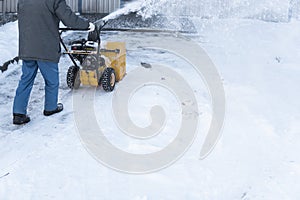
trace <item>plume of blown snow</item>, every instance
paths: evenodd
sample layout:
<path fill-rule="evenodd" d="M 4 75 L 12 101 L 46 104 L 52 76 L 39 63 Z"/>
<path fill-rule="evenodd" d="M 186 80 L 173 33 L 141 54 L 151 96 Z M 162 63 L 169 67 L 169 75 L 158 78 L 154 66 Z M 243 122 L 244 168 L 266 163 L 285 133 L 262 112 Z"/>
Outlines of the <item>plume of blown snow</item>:
<path fill-rule="evenodd" d="M 104 20 L 114 19 L 121 15 L 125 15 L 132 12 L 136 13 L 146 19 L 158 15 L 162 15 L 171 17 L 178 16 L 185 16 L 198 17 L 207 19 L 216 18 L 243 18 L 258 19 L 268 21 L 284 22 L 288 21 L 291 17 L 300 19 L 300 0 L 224 0 L 135 0 L 135 1 L 128 3 L 122 8 L 104 18 Z"/>

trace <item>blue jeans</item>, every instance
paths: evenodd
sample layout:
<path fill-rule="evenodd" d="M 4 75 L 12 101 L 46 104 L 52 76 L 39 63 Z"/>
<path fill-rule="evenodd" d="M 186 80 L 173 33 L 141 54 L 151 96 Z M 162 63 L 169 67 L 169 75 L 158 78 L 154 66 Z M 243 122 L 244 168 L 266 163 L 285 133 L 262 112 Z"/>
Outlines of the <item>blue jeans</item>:
<path fill-rule="evenodd" d="M 30 95 L 34 82 L 38 69 L 39 69 L 45 81 L 45 100 L 44 109 L 47 111 L 51 111 L 57 109 L 58 92 L 59 86 L 59 82 L 58 63 L 49 62 L 41 61 L 27 60 L 23 60 L 22 70 L 22 74 L 21 79 L 18 86 L 14 100 L 13 109 L 13 113 L 23 114 L 27 114 L 27 108 Z"/>

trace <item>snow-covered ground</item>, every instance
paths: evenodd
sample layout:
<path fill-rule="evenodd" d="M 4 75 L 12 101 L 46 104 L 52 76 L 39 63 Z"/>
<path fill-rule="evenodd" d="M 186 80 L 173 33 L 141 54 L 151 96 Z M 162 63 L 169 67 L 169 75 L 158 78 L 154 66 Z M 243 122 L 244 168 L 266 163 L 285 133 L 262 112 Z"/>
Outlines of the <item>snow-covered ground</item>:
<path fill-rule="evenodd" d="M 135 200 L 166 199 L 286 199 L 300 199 L 299 189 L 300 185 L 300 109 L 298 88 L 300 83 L 300 22 L 293 20 L 288 23 L 274 23 L 248 19 L 225 19 L 205 20 L 195 17 L 191 19 L 198 30 L 199 35 L 188 36 L 197 42 L 208 54 L 216 66 L 223 80 L 226 96 L 226 118 L 222 136 L 214 150 L 205 160 L 199 160 L 199 153 L 211 119 L 211 105 L 209 95 L 204 83 L 189 64 L 171 53 L 134 47 L 136 38 L 146 39 L 147 35 L 140 33 L 105 33 L 103 39 L 127 41 L 127 73 L 138 67 L 141 62 L 166 64 L 187 79 L 197 99 L 200 113 L 199 120 L 198 136 L 192 146 L 182 158 L 169 167 L 151 174 L 133 175 L 117 172 L 97 162 L 85 149 L 77 132 L 73 114 L 72 94 L 65 82 L 66 71 L 71 62 L 66 56 L 62 57 L 60 64 L 60 101 L 64 103 L 65 109 L 62 113 L 49 117 L 43 117 L 44 84 L 42 77 L 38 74 L 31 97 L 28 112 L 32 119 L 28 125 L 17 127 L 11 124 L 11 113 L 14 94 L 20 75 L 20 64 L 11 66 L 8 71 L 0 75 L 0 199 L 10 200 L 45 199 L 131 199 Z M 180 118 L 180 109 L 176 100 L 168 90 L 155 86 L 147 86 L 133 96 L 129 106 L 132 119 L 137 125 L 144 126 L 149 123 L 148 111 L 153 104 L 163 105 L 168 116 L 164 132 L 149 141 L 138 141 L 123 135 L 118 129 L 112 117 L 111 104 L 113 93 L 105 93 L 102 89 L 97 90 L 95 105 L 99 125 L 111 143 L 126 151 L 134 153 L 152 152 L 162 148 L 174 138 Z M 0 63 L 17 56 L 17 21 L 0 27 Z"/>

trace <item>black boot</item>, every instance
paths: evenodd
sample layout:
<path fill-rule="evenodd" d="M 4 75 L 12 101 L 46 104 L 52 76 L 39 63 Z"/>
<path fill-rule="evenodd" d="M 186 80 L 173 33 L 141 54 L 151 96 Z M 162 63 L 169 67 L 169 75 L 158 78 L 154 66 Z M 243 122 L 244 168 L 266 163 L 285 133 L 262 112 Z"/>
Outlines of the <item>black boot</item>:
<path fill-rule="evenodd" d="M 63 109 L 63 104 L 59 103 L 58 102 L 57 107 L 55 110 L 49 111 L 44 110 L 44 115 L 46 116 L 50 116 L 57 113 L 61 112 Z"/>
<path fill-rule="evenodd" d="M 27 115 L 23 114 L 14 113 L 13 116 L 13 124 L 18 125 L 26 124 L 26 123 L 30 122 L 30 119 Z"/>

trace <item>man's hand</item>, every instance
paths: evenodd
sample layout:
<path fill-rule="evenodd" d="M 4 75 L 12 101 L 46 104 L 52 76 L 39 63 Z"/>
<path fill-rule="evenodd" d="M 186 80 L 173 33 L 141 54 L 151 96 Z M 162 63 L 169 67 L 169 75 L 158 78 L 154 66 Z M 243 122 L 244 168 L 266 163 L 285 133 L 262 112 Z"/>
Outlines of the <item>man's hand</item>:
<path fill-rule="evenodd" d="M 91 32 L 95 30 L 95 25 L 94 24 L 90 22 L 89 25 L 88 30 L 89 28 L 88 32 Z"/>

